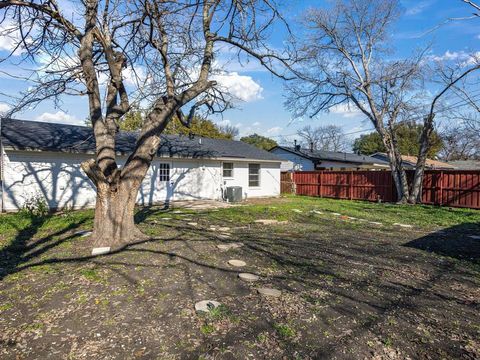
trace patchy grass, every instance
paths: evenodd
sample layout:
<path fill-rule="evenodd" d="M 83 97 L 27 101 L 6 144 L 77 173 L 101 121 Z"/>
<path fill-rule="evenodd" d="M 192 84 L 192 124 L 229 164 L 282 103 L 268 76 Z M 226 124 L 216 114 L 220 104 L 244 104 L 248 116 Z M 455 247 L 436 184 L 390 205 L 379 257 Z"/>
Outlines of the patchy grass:
<path fill-rule="evenodd" d="M 67 358 L 116 358 L 215 359 L 232 358 L 301 359 L 338 358 L 395 359 L 412 358 L 480 358 L 480 242 L 469 236 L 480 234 L 480 212 L 474 210 L 385 204 L 300 197 L 250 200 L 238 206 L 215 210 L 143 208 L 138 210 L 136 218 L 142 230 L 153 237 L 147 242 L 128 246 L 124 251 L 94 258 L 90 257 L 91 239 L 75 235 L 79 230 L 91 230 L 94 213 L 89 210 L 33 218 L 25 213 L 0 215 L 0 359 Z M 195 314 L 194 303 L 206 299 L 218 301 L 223 305 L 204 315 Z M 256 287 L 271 287 L 283 291 L 279 298 L 259 296 Z M 239 271 L 258 274 L 261 279 L 253 284 L 238 279 Z M 254 223 L 259 219 L 275 219 L 288 222 L 271 226 Z M 218 250 L 217 244 L 242 243 L 242 247 L 226 251 Z M 230 267 L 228 259 L 246 260 L 247 266 L 241 269 Z M 413 228 L 401 228 L 393 223 L 412 224 Z"/>

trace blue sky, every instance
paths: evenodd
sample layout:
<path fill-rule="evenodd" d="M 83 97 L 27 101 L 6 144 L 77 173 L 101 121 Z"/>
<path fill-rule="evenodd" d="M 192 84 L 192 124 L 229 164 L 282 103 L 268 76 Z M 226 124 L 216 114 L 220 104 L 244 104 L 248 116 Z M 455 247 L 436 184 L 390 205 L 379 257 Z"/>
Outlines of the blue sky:
<path fill-rule="evenodd" d="M 226 111 L 221 118 L 214 118 L 218 122 L 228 123 L 239 127 L 241 136 L 254 132 L 280 140 L 284 137 L 291 140 L 297 129 L 307 124 L 318 125 L 335 124 L 341 126 L 351 139 L 372 127 L 359 113 L 348 109 L 339 109 L 334 113 L 323 114 L 316 119 L 300 120 L 292 120 L 289 112 L 285 110 L 283 104 L 285 95 L 283 82 L 252 62 L 243 68 L 237 65 L 225 69 L 230 72 L 224 79 L 244 101 L 238 103 L 236 108 Z M 398 56 L 409 55 L 412 51 L 430 44 L 432 55 L 454 58 L 460 54 L 480 50 L 480 19 L 451 22 L 440 27 L 434 31 L 427 32 L 450 17 L 464 17 L 472 13 L 472 9 L 460 0 L 402 0 L 403 13 L 392 34 L 392 46 L 396 48 Z M 86 99 L 75 97 L 65 97 L 59 109 L 49 102 L 40 105 L 36 108 L 16 115 L 20 118 L 53 122 L 82 123 L 86 117 L 87 112 Z M 16 71 L 16 64 L 0 64 L 0 94 L 14 94 L 25 89 L 26 85 L 24 81 L 12 79 L 4 74 Z M 287 15 L 287 19 L 293 24 L 307 7 L 325 6 L 326 1 L 318 0 L 297 0 L 293 1 L 284 1 L 283 13 Z M 11 43 L 9 39 L 3 38 L 0 41 L 0 56 L 4 56 Z M 285 33 L 279 31 L 274 33 L 272 39 L 272 44 L 281 44 Z M 0 111 L 5 110 L 5 96 L 0 95 Z"/>

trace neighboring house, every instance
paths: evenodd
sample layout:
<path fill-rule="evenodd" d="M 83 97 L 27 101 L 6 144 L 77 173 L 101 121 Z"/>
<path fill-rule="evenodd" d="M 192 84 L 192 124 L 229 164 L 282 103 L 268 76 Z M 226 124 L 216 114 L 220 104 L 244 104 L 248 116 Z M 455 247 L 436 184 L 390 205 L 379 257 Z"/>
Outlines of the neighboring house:
<path fill-rule="evenodd" d="M 459 170 L 480 170 L 480 160 L 457 160 L 455 161 L 449 161 L 448 163 L 456 169 Z"/>
<path fill-rule="evenodd" d="M 277 146 L 271 149 L 270 152 L 284 159 L 282 163 L 282 171 L 303 171 L 326 170 L 350 170 L 389 169 L 388 162 L 367 156 L 351 153 L 323 151 L 318 150 L 304 149 L 297 145 L 295 147 Z"/>
<path fill-rule="evenodd" d="M 52 209 L 93 207 L 96 196 L 94 185 L 81 170 L 80 165 L 84 160 L 92 157 L 95 151 L 95 141 L 91 127 L 87 127 L 6 119 L 1 119 L 0 137 L 1 211 L 13 211 L 22 208 L 26 200 L 41 195 Z M 196 137 L 165 135 L 162 139 L 161 146 L 152 163 L 138 195 L 138 204 L 147 205 L 175 200 L 191 200 L 202 199 L 223 200 L 226 186 L 242 186 L 243 198 L 278 196 L 280 192 L 280 171 L 281 159 L 275 155 L 239 141 L 222 140 Z M 132 132 L 120 132 L 117 137 L 118 164 L 124 163 L 129 152 L 133 149 L 137 134 Z"/>
<path fill-rule="evenodd" d="M 456 168 L 448 163 L 435 160 L 431 159 L 427 159 L 426 162 L 425 168 L 431 170 L 452 170 Z M 402 159 L 403 167 L 407 170 L 411 170 L 416 168 L 417 157 L 415 156 L 402 155 Z M 388 155 L 385 153 L 376 153 L 370 156 L 384 161 L 388 161 Z"/>

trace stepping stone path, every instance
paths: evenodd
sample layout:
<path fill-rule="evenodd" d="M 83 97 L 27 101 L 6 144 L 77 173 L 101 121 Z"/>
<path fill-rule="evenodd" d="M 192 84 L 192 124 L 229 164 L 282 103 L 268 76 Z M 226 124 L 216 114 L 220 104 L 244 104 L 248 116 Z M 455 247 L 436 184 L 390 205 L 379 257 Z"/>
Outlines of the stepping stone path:
<path fill-rule="evenodd" d="M 229 260 L 228 263 L 229 265 L 237 267 L 242 267 L 246 266 L 246 263 L 244 261 L 240 260 L 232 259 L 233 260 Z"/>
<path fill-rule="evenodd" d="M 232 243 L 228 244 L 221 244 L 217 245 L 217 248 L 221 250 L 227 250 L 236 249 L 241 247 L 244 245 L 241 243 Z"/>
<path fill-rule="evenodd" d="M 405 228 L 411 228 L 414 226 L 409 224 L 394 223 L 393 225 L 395 226 L 399 226 Z"/>
<path fill-rule="evenodd" d="M 248 273 L 240 273 L 238 276 L 240 279 L 249 282 L 254 282 L 259 280 L 260 278 L 260 277 L 254 274 Z"/>
<path fill-rule="evenodd" d="M 281 291 L 276 289 L 270 288 L 258 288 L 257 290 L 259 294 L 266 296 L 277 297 L 281 296 Z"/>
<path fill-rule="evenodd" d="M 469 237 L 472 239 L 476 240 L 480 240 L 480 236 L 476 235 L 470 235 Z"/>
<path fill-rule="evenodd" d="M 190 222 L 188 223 L 187 224 L 187 225 L 195 227 L 199 225 L 198 224 L 197 222 Z"/>
<path fill-rule="evenodd" d="M 255 223 L 259 223 L 265 225 L 285 224 L 289 222 L 287 221 L 280 221 L 272 219 L 258 219 L 260 220 L 255 220 Z"/>
<path fill-rule="evenodd" d="M 90 236 L 92 233 L 92 231 L 84 230 L 82 231 L 77 232 L 74 234 L 78 236 L 85 237 Z"/>
<path fill-rule="evenodd" d="M 92 251 L 92 256 L 96 256 L 105 254 L 109 253 L 111 248 L 109 247 L 100 247 L 98 248 L 93 248 Z"/>
<path fill-rule="evenodd" d="M 221 306 L 221 303 L 218 302 L 213 300 L 204 300 L 197 302 L 195 305 L 195 311 L 198 313 L 208 313 L 212 310 Z"/>

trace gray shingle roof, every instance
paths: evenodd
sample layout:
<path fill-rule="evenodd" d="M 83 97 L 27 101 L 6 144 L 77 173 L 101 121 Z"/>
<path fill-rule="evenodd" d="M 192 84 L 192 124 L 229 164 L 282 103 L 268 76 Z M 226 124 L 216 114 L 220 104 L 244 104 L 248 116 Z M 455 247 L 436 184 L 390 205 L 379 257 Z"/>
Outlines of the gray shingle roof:
<path fill-rule="evenodd" d="M 324 161 L 326 160 L 331 161 L 346 162 L 360 164 L 377 164 L 388 165 L 388 162 L 379 159 L 364 155 L 359 155 L 354 153 L 338 152 L 324 151 L 318 150 L 310 151 L 310 149 L 302 149 L 298 150 L 293 147 L 278 146 L 277 148 L 280 148 L 313 161 Z M 273 148 L 271 151 L 276 148 Z"/>
<path fill-rule="evenodd" d="M 3 118 L 1 122 L 1 139 L 3 147 L 18 150 L 27 150 L 80 153 L 95 153 L 95 141 L 92 128 L 88 127 L 63 124 L 38 122 Z M 196 136 L 192 139 L 187 136 L 169 135 L 161 135 L 161 145 L 158 152 L 158 156 L 173 157 L 198 158 L 227 158 L 250 159 L 268 161 L 282 161 L 278 156 L 240 141 L 226 140 L 205 138 Z M 133 150 L 138 133 L 132 132 L 119 132 L 116 141 L 116 151 L 120 154 L 128 154 Z"/>

